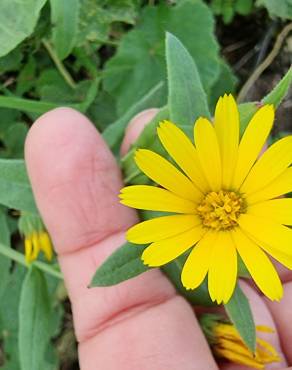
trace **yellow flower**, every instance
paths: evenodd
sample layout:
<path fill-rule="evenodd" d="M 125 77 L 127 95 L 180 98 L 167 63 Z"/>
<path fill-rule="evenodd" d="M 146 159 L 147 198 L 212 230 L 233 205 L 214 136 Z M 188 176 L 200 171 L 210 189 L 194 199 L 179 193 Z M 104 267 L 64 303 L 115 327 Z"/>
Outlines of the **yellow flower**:
<path fill-rule="evenodd" d="M 280 362 L 281 360 L 277 352 L 271 344 L 264 340 L 259 338 L 255 339 L 257 344 L 255 353 L 251 352 L 243 342 L 239 334 L 233 325 L 228 323 L 218 323 L 213 326 L 213 338 L 212 349 L 215 355 L 220 358 L 226 359 L 232 362 L 258 369 L 263 369 L 267 363 Z M 273 330 L 265 326 L 257 326 L 256 329 L 261 332 L 273 333 Z"/>
<path fill-rule="evenodd" d="M 47 232 L 45 231 L 36 231 L 25 237 L 25 257 L 26 261 L 28 264 L 37 259 L 37 258 L 39 254 L 42 250 L 45 256 L 48 261 L 51 261 L 53 256 L 53 250 L 50 238 Z"/>
<path fill-rule="evenodd" d="M 138 166 L 146 175 L 160 186 L 136 185 L 123 188 L 120 195 L 121 203 L 133 208 L 174 213 L 142 222 L 129 229 L 126 238 L 131 242 L 139 244 L 152 243 L 143 251 L 142 258 L 145 264 L 155 267 L 166 264 L 192 248 L 183 268 L 181 278 L 185 289 L 196 289 L 208 275 L 208 288 L 212 301 L 227 303 L 235 288 L 239 254 L 255 282 L 264 294 L 272 300 L 279 300 L 283 293 L 282 285 L 276 270 L 268 257 L 266 252 L 287 267 L 292 269 L 292 229 L 284 225 L 292 225 L 292 199 L 274 199 L 292 190 L 292 150 L 292 135 L 275 142 L 259 159 L 260 153 L 272 128 L 274 117 L 274 108 L 270 105 L 265 105 L 258 110 L 251 120 L 240 141 L 239 138 L 239 115 L 237 106 L 232 96 L 225 95 L 219 99 L 216 107 L 214 125 L 205 118 L 199 118 L 194 124 L 194 143 L 175 125 L 168 121 L 161 122 L 157 131 L 161 143 L 177 166 L 150 150 L 141 149 L 136 152 L 135 160 Z"/>

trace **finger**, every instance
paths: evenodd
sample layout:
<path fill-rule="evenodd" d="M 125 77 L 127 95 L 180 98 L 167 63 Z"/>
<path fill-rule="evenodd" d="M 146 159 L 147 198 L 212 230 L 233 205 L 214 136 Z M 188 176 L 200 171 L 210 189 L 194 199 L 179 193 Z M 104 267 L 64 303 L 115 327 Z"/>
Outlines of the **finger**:
<path fill-rule="evenodd" d="M 120 151 L 122 156 L 126 154 L 129 150 L 132 143 L 134 143 L 142 132 L 144 128 L 155 116 L 158 113 L 159 109 L 155 108 L 150 108 L 152 109 L 148 109 L 141 112 L 132 119 L 127 127 L 125 136 L 122 142 L 121 147 L 121 151 Z"/>
<path fill-rule="evenodd" d="M 26 141 L 26 158 L 30 177 L 38 206 L 59 254 L 59 259 L 71 300 L 77 337 L 80 342 L 80 355 L 81 369 L 133 369 L 162 370 L 171 368 L 198 369 L 216 369 L 216 366 L 190 307 L 183 299 L 177 296 L 171 284 L 158 270 L 152 270 L 136 278 L 113 287 L 88 289 L 88 284 L 98 265 L 116 248 L 123 243 L 123 231 L 138 220 L 135 212 L 119 204 L 117 195 L 122 185 L 119 169 L 101 137 L 85 117 L 70 109 L 58 109 L 43 115 L 33 126 Z"/>
<path fill-rule="evenodd" d="M 251 287 L 249 285 L 242 281 L 241 286 L 249 300 L 256 325 L 262 325 L 267 326 L 273 329 L 275 333 L 265 333 L 257 332 L 257 336 L 265 340 L 271 344 L 276 349 L 280 356 L 282 360 L 281 362 L 274 363 L 266 365 L 265 369 L 284 369 L 287 365 L 286 358 L 283 352 L 280 342 L 279 336 L 276 325 L 270 312 L 266 304 L 264 299 Z M 251 370 L 251 368 L 244 366 L 231 364 L 229 363 L 220 367 L 221 370 Z"/>
<path fill-rule="evenodd" d="M 292 338 L 291 316 L 292 308 L 292 282 L 288 282 L 284 284 L 284 295 L 283 299 L 279 302 L 271 302 L 267 300 L 267 304 L 272 314 L 278 330 L 280 337 L 283 349 L 286 355 L 289 365 L 292 365 L 292 346 L 291 348 Z"/>

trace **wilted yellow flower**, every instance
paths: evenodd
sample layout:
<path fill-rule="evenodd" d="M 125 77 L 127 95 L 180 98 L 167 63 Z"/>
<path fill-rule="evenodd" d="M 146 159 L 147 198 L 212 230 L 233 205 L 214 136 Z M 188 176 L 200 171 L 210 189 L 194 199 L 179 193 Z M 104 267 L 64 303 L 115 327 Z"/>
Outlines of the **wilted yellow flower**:
<path fill-rule="evenodd" d="M 287 267 L 292 269 L 292 229 L 284 225 L 292 225 L 292 199 L 274 199 L 292 190 L 292 158 L 292 135 L 275 142 L 259 159 L 260 153 L 272 128 L 274 117 L 274 108 L 270 105 L 262 106 L 252 118 L 241 139 L 239 133 L 239 115 L 236 103 L 231 95 L 219 98 L 216 108 L 214 125 L 206 118 L 199 118 L 194 125 L 194 143 L 174 124 L 168 121 L 161 122 L 157 130 L 160 141 L 177 166 L 153 151 L 141 149 L 136 152 L 135 160 L 138 166 L 146 175 L 161 186 L 135 185 L 122 188 L 120 196 L 122 204 L 139 209 L 175 213 L 142 222 L 129 229 L 126 238 L 131 242 L 139 244 L 152 243 L 143 251 L 142 258 L 145 264 L 154 267 L 163 265 L 173 260 L 193 247 L 184 265 L 181 277 L 184 288 L 195 289 L 201 284 L 208 274 L 208 288 L 212 300 L 222 304 L 228 302 L 234 290 L 237 277 L 238 254 L 239 254 L 255 282 L 265 295 L 272 300 L 279 300 L 283 293 L 282 285 L 276 270 L 268 257 L 266 252 Z"/>
<path fill-rule="evenodd" d="M 44 231 L 36 231 L 27 236 L 25 236 L 25 257 L 26 261 L 28 264 L 35 260 L 38 256 L 41 251 L 43 252 L 45 256 L 48 261 L 51 261 L 53 256 L 53 250 L 51 241 L 49 236 L 47 232 L 43 230 Z"/>
<path fill-rule="evenodd" d="M 212 349 L 215 356 L 228 360 L 232 362 L 258 369 L 263 369 L 267 363 L 281 362 L 281 359 L 273 346 L 265 340 L 259 338 L 255 339 L 257 344 L 255 353 L 251 352 L 244 343 L 235 327 L 232 324 L 219 322 L 213 326 L 213 343 L 211 343 Z M 257 331 L 262 332 L 273 333 L 273 330 L 265 326 L 256 326 Z"/>

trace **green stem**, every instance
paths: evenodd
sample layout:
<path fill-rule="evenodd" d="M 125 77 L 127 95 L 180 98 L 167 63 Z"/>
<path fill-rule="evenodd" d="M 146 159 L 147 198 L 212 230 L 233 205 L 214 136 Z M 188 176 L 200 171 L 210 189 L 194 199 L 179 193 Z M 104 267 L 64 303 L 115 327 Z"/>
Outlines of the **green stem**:
<path fill-rule="evenodd" d="M 42 42 L 45 47 L 47 50 L 51 58 L 55 64 L 58 70 L 63 77 L 64 79 L 70 87 L 74 89 L 76 88 L 76 84 L 75 82 L 59 58 L 50 44 L 47 40 L 43 39 L 42 38 Z"/>
<path fill-rule="evenodd" d="M 60 105 L 55 103 L 38 101 L 30 100 L 17 97 L 5 96 L 0 96 L 0 107 L 3 108 L 9 108 L 27 112 L 34 113 L 42 114 L 52 109 L 59 107 Z"/>
<path fill-rule="evenodd" d="M 26 263 L 24 255 L 9 247 L 4 245 L 5 244 L 0 243 L 0 254 L 28 268 L 29 266 L 31 266 Z M 56 270 L 51 266 L 43 262 L 39 261 L 35 261 L 34 260 L 33 265 L 37 267 L 41 270 L 53 276 L 62 280 L 64 278 L 63 277 L 61 272 Z"/>

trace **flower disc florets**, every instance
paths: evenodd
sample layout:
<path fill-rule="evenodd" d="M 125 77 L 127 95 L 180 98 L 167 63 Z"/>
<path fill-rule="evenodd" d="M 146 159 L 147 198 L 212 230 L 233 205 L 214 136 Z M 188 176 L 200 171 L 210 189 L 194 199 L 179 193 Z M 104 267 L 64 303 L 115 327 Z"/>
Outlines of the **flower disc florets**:
<path fill-rule="evenodd" d="M 213 191 L 208 193 L 203 199 L 197 208 L 198 214 L 202 220 L 203 225 L 210 228 L 217 230 L 226 230 L 232 228 L 237 225 L 237 221 L 239 216 L 244 210 L 244 202 L 241 196 L 232 191 L 221 190 L 217 192 Z"/>

